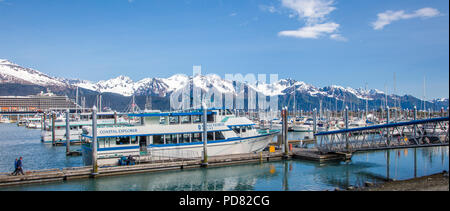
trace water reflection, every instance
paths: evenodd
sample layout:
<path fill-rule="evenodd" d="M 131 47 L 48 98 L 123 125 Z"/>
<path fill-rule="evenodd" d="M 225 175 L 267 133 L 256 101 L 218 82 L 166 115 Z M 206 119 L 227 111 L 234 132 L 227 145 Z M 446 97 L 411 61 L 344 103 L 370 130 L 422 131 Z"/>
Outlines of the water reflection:
<path fill-rule="evenodd" d="M 309 161 L 292 160 L 221 167 L 209 167 L 205 169 L 189 169 L 160 172 L 147 173 L 91 179 L 74 180 L 55 183 L 0 188 L 0 190 L 118 190 L 168 190 L 172 191 L 221 190 L 295 191 L 300 190 L 332 190 L 337 187 L 345 189 L 349 186 L 361 186 L 367 181 L 375 183 L 382 182 L 388 179 L 394 179 L 399 180 L 433 174 L 449 169 L 448 147 L 431 147 L 427 148 L 389 150 L 355 153 L 350 162 L 331 162 L 321 163 Z M 64 156 L 65 147 L 52 147 L 41 143 L 30 134 L 36 135 L 36 131 L 24 132 L 16 127 L 15 131 L 20 133 L 12 135 L 6 134 L 9 138 L 0 137 L 0 166 L 3 172 L 11 166 L 11 159 L 17 154 L 27 154 L 27 165 L 42 168 L 50 166 L 63 167 L 67 165 L 76 165 L 77 163 Z M 293 139 L 297 139 L 299 133 L 293 135 Z"/>

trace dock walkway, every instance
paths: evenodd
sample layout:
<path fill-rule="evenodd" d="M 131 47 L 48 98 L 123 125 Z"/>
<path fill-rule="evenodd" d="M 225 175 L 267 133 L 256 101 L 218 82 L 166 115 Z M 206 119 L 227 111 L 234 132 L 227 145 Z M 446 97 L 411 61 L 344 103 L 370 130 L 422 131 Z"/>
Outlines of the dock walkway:
<path fill-rule="evenodd" d="M 11 173 L 0 173 L 0 187 L 36 183 L 42 183 L 59 181 L 77 179 L 94 177 L 92 173 L 92 166 L 85 166 L 83 167 L 75 167 L 59 169 L 33 170 L 25 172 L 25 175 L 12 176 Z M 162 171 L 182 169 L 193 168 L 198 168 L 202 166 L 202 162 L 199 158 L 195 160 L 170 161 L 153 163 L 143 163 L 136 165 L 122 166 L 102 167 L 98 168 L 98 173 L 95 177 L 111 176 L 118 175 L 130 174 L 148 172 Z M 264 162 L 282 159 L 283 154 L 281 151 L 271 152 L 266 152 L 258 153 L 241 154 L 222 156 L 211 156 L 208 160 L 208 167 L 220 166 L 258 162 Z"/>

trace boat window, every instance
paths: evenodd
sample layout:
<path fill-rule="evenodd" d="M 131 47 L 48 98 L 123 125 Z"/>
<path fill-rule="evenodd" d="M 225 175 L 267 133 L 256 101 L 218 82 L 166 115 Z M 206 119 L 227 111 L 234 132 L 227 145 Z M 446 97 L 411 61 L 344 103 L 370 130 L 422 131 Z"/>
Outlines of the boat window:
<path fill-rule="evenodd" d="M 140 136 L 139 139 L 139 143 L 142 147 L 142 145 L 147 145 L 147 136 Z"/>
<path fill-rule="evenodd" d="M 165 117 L 161 117 L 160 120 L 160 124 L 166 124 L 165 119 Z"/>
<path fill-rule="evenodd" d="M 172 116 L 174 117 L 169 117 L 170 124 L 179 124 L 179 116 Z"/>
<path fill-rule="evenodd" d="M 190 123 L 191 119 L 190 121 L 190 116 L 182 116 L 181 119 L 181 123 L 184 124 Z"/>
<path fill-rule="evenodd" d="M 117 137 L 116 140 L 116 145 L 123 145 L 130 144 L 130 138 L 128 137 Z"/>
<path fill-rule="evenodd" d="M 245 133 L 247 129 L 246 127 L 242 127 L 242 133 Z"/>
<path fill-rule="evenodd" d="M 214 139 L 214 132 L 207 132 L 207 140 L 209 141 L 213 141 Z"/>
<path fill-rule="evenodd" d="M 193 135 L 192 142 L 202 142 L 202 137 L 201 133 L 194 133 Z"/>
<path fill-rule="evenodd" d="M 137 144 L 138 142 L 138 136 L 133 136 L 129 137 L 131 138 L 131 144 Z"/>
<path fill-rule="evenodd" d="M 165 144 L 175 144 L 177 143 L 177 139 L 176 135 L 165 135 Z"/>
<path fill-rule="evenodd" d="M 208 123 L 213 122 L 214 122 L 214 114 L 209 114 L 211 115 L 207 115 L 207 121 Z"/>
<path fill-rule="evenodd" d="M 105 141 L 105 147 L 109 147 L 115 143 L 115 139 L 117 138 L 106 138 L 104 139 Z"/>
<path fill-rule="evenodd" d="M 190 142 L 190 138 L 191 134 L 180 134 L 180 138 L 179 140 L 180 142 L 178 143 L 188 143 Z"/>
<path fill-rule="evenodd" d="M 194 115 L 193 117 L 192 115 L 193 121 L 193 123 L 200 123 L 201 121 L 201 116 L 199 115 Z"/>
<path fill-rule="evenodd" d="M 240 132 L 240 128 L 235 126 L 232 127 L 232 128 L 234 132 L 239 134 Z"/>
<path fill-rule="evenodd" d="M 157 145 L 158 144 L 164 144 L 164 142 L 162 138 L 162 135 L 154 135 L 153 138 L 153 144 Z"/>
<path fill-rule="evenodd" d="M 222 132 L 218 131 L 216 131 L 215 134 L 215 140 L 224 140 L 225 138 Z"/>
<path fill-rule="evenodd" d="M 98 141 L 98 148 L 105 148 L 105 139 L 103 138 L 99 138 Z"/>

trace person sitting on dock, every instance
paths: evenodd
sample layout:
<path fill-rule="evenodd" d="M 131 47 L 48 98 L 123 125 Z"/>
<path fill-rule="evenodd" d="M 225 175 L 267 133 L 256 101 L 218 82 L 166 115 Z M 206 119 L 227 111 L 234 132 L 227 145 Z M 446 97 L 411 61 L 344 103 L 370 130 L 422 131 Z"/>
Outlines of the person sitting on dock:
<path fill-rule="evenodd" d="M 16 158 L 14 163 L 14 167 L 15 169 L 13 173 L 10 175 L 17 175 L 18 168 L 17 163 L 18 165 L 18 159 Z"/>
<path fill-rule="evenodd" d="M 134 161 L 135 161 L 133 157 L 131 156 L 133 155 L 129 155 L 127 161 L 127 165 L 134 165 Z"/>
<path fill-rule="evenodd" d="M 17 162 L 17 169 L 16 176 L 18 173 L 22 173 L 20 174 L 24 175 L 23 170 L 22 158 L 21 156 Z"/>

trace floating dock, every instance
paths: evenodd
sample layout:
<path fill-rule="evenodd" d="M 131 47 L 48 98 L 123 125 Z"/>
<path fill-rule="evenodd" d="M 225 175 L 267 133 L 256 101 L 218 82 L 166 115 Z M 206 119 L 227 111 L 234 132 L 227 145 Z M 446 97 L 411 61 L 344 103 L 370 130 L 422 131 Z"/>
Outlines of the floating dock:
<path fill-rule="evenodd" d="M 316 148 L 308 149 L 310 148 L 294 148 L 292 152 L 292 157 L 295 158 L 305 160 L 309 160 L 322 162 L 336 160 L 350 160 L 353 154 L 349 153 L 333 153 L 321 154 L 319 150 Z"/>
<path fill-rule="evenodd" d="M 62 169 L 54 169 L 40 170 L 26 171 L 24 175 L 11 176 L 11 173 L 0 173 L 0 187 L 38 183 L 43 183 L 59 181 L 85 178 L 111 176 L 148 172 L 164 171 L 171 170 L 195 168 L 199 168 L 203 166 L 200 158 L 195 160 L 177 160 L 153 163 L 141 163 L 136 165 L 105 167 L 98 168 L 98 174 L 92 175 L 92 166 L 66 168 Z M 265 162 L 283 159 L 283 154 L 281 151 L 269 152 L 265 151 L 260 153 L 255 153 L 241 154 L 222 156 L 211 156 L 208 160 L 208 167 L 222 166 L 240 164 L 260 162 Z"/>

